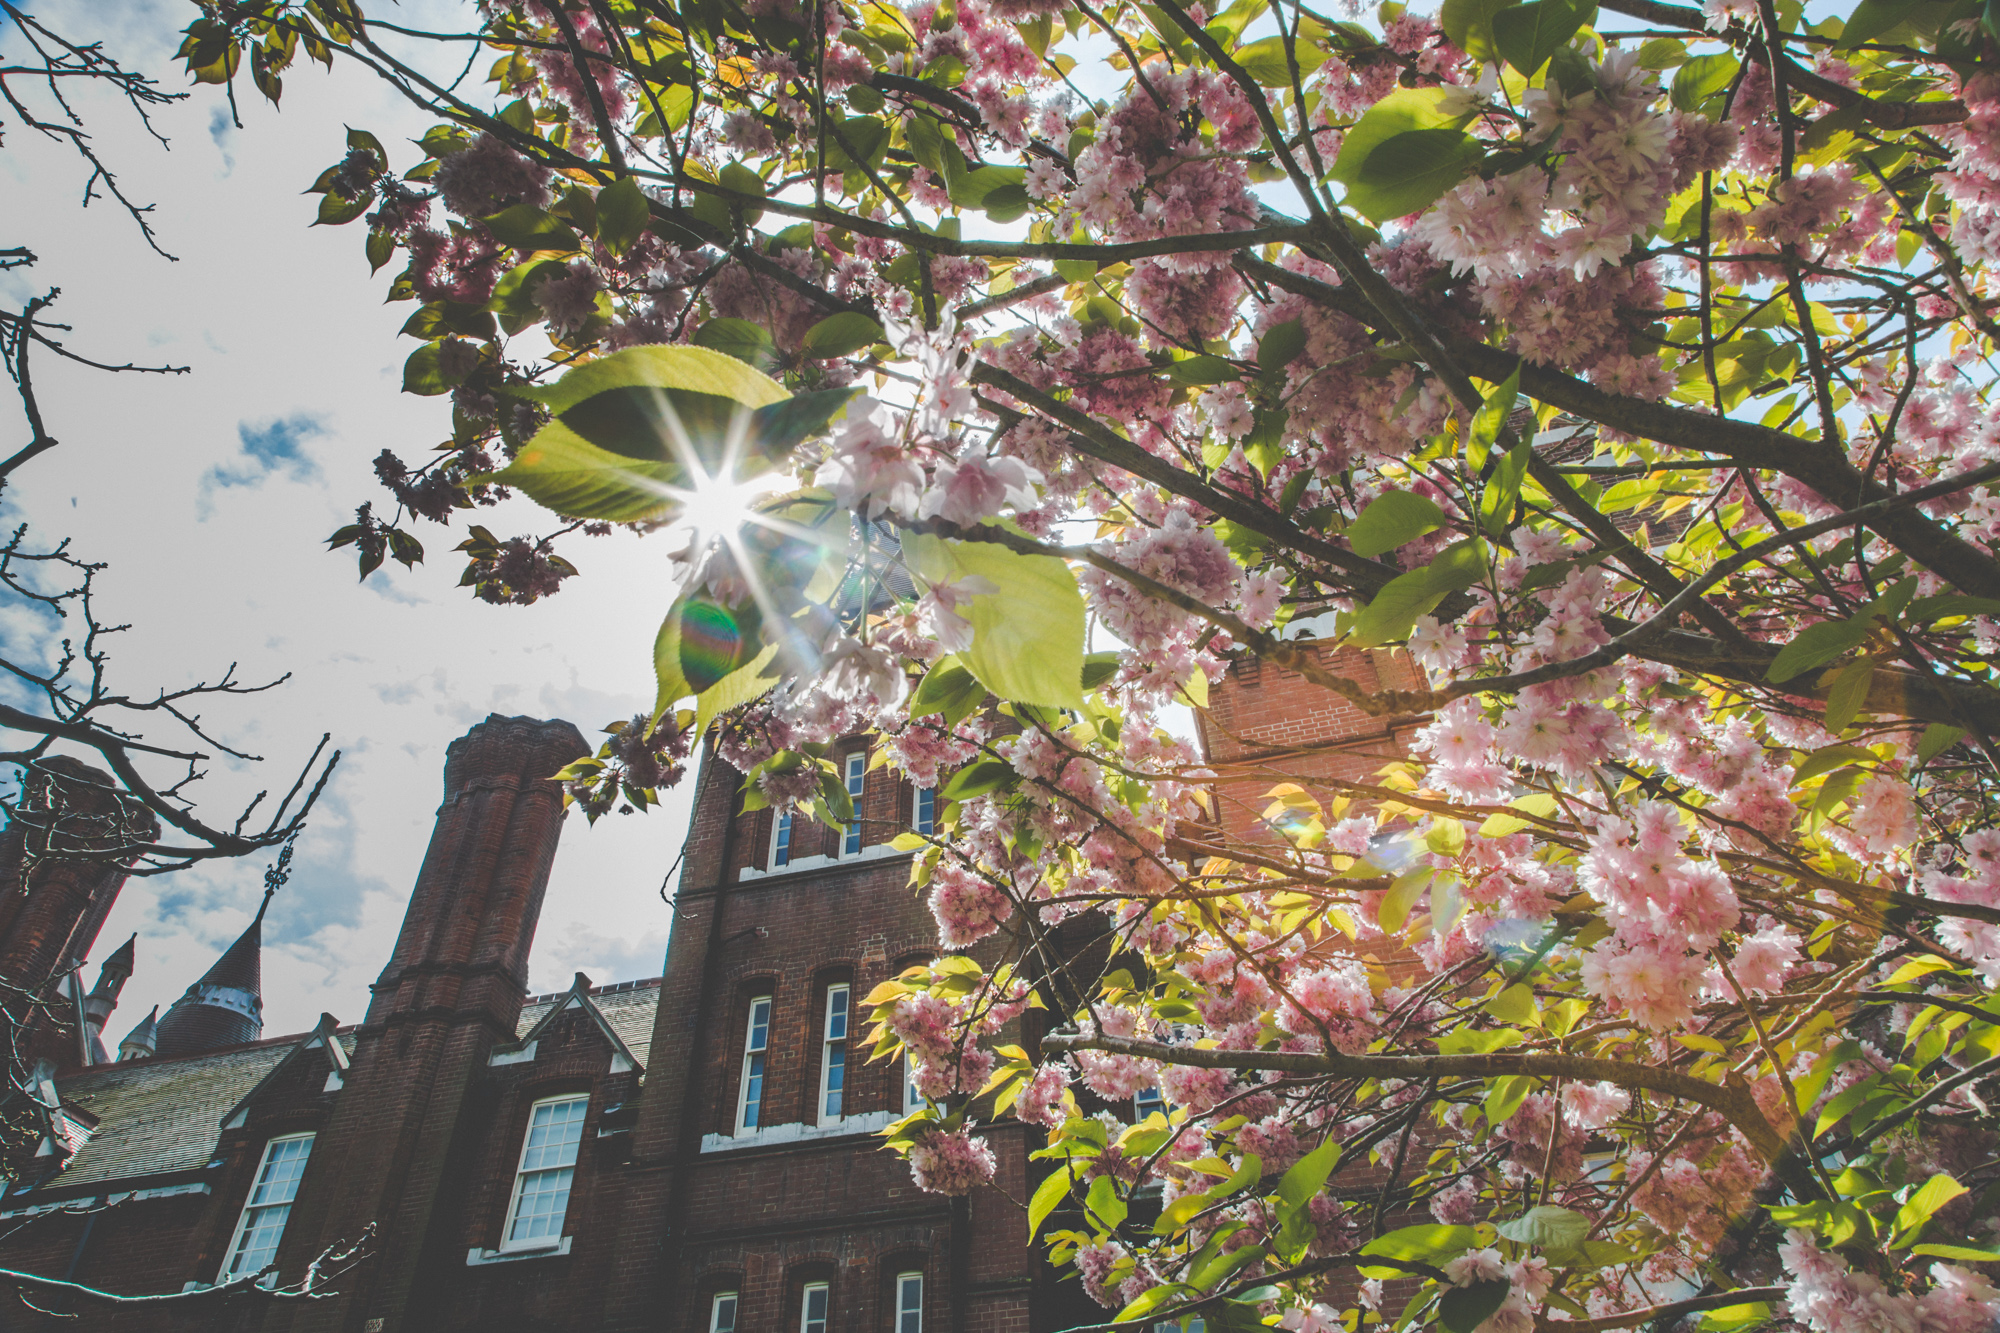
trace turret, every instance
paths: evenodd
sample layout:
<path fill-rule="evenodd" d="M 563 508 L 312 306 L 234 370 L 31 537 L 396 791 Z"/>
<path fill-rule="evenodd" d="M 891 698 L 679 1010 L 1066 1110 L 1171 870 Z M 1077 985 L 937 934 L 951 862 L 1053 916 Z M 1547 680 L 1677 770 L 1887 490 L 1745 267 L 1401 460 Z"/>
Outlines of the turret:
<path fill-rule="evenodd" d="M 261 976 L 261 924 L 272 895 L 268 889 L 252 923 L 213 965 L 157 1022 L 155 1053 L 161 1058 L 191 1054 L 258 1040 L 262 1032 Z"/>
<path fill-rule="evenodd" d="M 103 1033 L 125 984 L 134 971 L 136 933 L 102 963 L 96 985 L 82 1005 L 93 1064 L 102 1064 L 108 1059 L 103 1040 Z"/>
<path fill-rule="evenodd" d="M 120 1043 L 118 1050 L 118 1060 L 125 1061 L 152 1058 L 155 1054 L 158 1010 L 157 1004 L 149 1013 Z"/>

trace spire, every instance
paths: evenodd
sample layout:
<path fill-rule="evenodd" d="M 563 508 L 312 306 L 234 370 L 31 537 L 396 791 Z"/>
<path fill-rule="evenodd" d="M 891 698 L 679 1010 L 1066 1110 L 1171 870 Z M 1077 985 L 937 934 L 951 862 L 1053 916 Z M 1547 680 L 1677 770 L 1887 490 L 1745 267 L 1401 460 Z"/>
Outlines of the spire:
<path fill-rule="evenodd" d="M 258 1040 L 262 1030 L 261 995 L 261 923 L 271 895 L 269 891 L 250 925 L 193 986 L 171 1006 L 157 1025 L 156 1052 L 161 1058 L 190 1054 Z"/>
<path fill-rule="evenodd" d="M 156 1054 L 161 1058 L 197 1053 L 258 1040 L 262 1032 L 261 974 L 261 925 L 273 895 L 288 881 L 294 844 L 287 842 L 274 865 L 266 868 L 264 897 L 250 925 L 197 983 L 172 1005 L 156 1027 Z"/>
<path fill-rule="evenodd" d="M 103 1034 L 125 984 L 134 972 L 136 932 L 125 944 L 111 954 L 101 965 L 97 984 L 82 1004 L 87 1040 L 90 1050 L 90 1064 L 107 1063 Z"/>
<path fill-rule="evenodd" d="M 158 1005 L 120 1042 L 117 1058 L 121 1061 L 151 1058 L 155 1053 Z"/>

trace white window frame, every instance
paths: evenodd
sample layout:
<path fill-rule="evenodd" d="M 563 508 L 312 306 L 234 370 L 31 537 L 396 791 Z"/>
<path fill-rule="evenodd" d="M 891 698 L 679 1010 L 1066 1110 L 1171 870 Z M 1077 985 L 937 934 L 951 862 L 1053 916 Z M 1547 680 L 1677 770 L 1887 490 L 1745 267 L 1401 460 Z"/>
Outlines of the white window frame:
<path fill-rule="evenodd" d="M 795 830 L 792 810 L 788 808 L 776 813 L 773 821 L 771 841 L 767 863 L 771 871 L 780 870 L 790 865 L 793 859 L 791 845 Z"/>
<path fill-rule="evenodd" d="M 708 1333 L 736 1333 L 740 1302 L 739 1292 L 731 1290 L 715 1293 L 711 1303 L 711 1318 Z M 728 1323 L 722 1322 L 726 1302 Z"/>
<path fill-rule="evenodd" d="M 768 1076 L 769 1037 L 774 1003 L 772 994 L 751 997 L 747 1019 L 745 1044 L 734 1132 L 739 1136 L 755 1133 L 763 1121 L 764 1084 Z M 750 1090 L 754 1075 L 758 1085 L 758 1094 L 756 1123 L 750 1123 Z M 759 1045 L 759 1009 L 762 1013 L 762 1041 Z"/>
<path fill-rule="evenodd" d="M 861 820 L 861 803 L 864 792 L 868 758 L 868 752 L 863 750 L 849 753 L 844 762 L 844 776 L 846 789 L 853 807 L 853 818 L 843 826 L 838 855 L 858 855 L 863 848 L 863 832 Z"/>
<path fill-rule="evenodd" d="M 826 1280 L 806 1283 L 801 1290 L 801 1314 L 800 1333 L 828 1333 L 831 1313 L 830 1284 Z M 812 1297 L 815 1292 L 820 1293 L 824 1298 L 820 1317 L 816 1321 L 812 1316 Z"/>
<path fill-rule="evenodd" d="M 561 1248 L 569 1202 L 574 1185 L 577 1156 L 572 1156 L 567 1165 L 528 1168 L 527 1163 L 538 1113 L 545 1107 L 583 1103 L 587 1117 L 589 1094 L 565 1094 L 539 1099 L 530 1105 L 498 1252 L 504 1254 Z M 570 1179 L 563 1196 L 563 1222 L 552 1235 L 520 1239 L 513 1237 L 528 1180 L 532 1176 L 536 1177 L 562 1170 L 570 1171 Z M 581 1132 L 579 1127 L 577 1149 L 580 1156 Z"/>
<path fill-rule="evenodd" d="M 267 1141 L 235 1229 L 224 1255 L 223 1267 L 218 1281 L 255 1271 L 243 1268 L 241 1248 L 256 1221 L 265 1214 L 279 1208 L 285 1209 L 285 1221 L 280 1223 L 278 1240 L 280 1244 L 305 1166 L 309 1161 L 315 1133 L 307 1132 L 274 1137 Z M 271 1166 L 273 1154 L 279 1145 L 300 1142 L 307 1144 L 298 1175 L 290 1180 L 291 1192 L 281 1200 L 258 1201 L 258 1193 Z M 268 1262 L 257 1266 L 259 1270 L 267 1266 Z M 271 1259 L 277 1257 L 275 1247 Z"/>
<path fill-rule="evenodd" d="M 927 1102 L 914 1085 L 912 1060 L 906 1048 L 902 1057 L 901 1072 L 901 1105 L 902 1113 L 907 1115 L 923 1108 Z"/>
<path fill-rule="evenodd" d="M 905 1271 L 898 1274 L 895 1281 L 895 1333 L 923 1333 L 923 1275 L 921 1271 Z"/>
<path fill-rule="evenodd" d="M 1143 1121 L 1151 1114 L 1156 1111 L 1163 1115 L 1167 1114 L 1168 1108 L 1163 1094 L 1156 1083 L 1138 1091 L 1134 1098 L 1134 1110 L 1135 1122 Z"/>
<path fill-rule="evenodd" d="M 821 1127 L 839 1124 L 847 1114 L 848 1041 L 852 1022 L 852 1001 L 850 984 L 842 982 L 827 986 L 822 1033 L 822 1046 L 816 1120 Z M 836 1089 L 832 1085 L 836 1066 L 840 1073 L 840 1087 Z M 836 1093 L 840 1099 L 838 1107 L 829 1108 L 829 1102 Z M 838 1017 L 838 1036 L 834 1025 Z"/>
<path fill-rule="evenodd" d="M 911 826 L 914 831 L 923 834 L 933 834 L 936 830 L 936 788 L 919 787 L 914 789 L 911 817 Z M 930 797 L 930 815 L 926 818 L 924 806 L 926 797 Z"/>

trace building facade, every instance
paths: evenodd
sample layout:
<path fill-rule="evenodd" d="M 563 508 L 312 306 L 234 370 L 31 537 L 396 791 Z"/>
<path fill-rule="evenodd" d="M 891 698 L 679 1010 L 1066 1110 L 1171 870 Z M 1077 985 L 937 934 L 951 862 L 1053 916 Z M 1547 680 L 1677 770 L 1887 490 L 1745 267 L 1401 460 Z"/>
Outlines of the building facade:
<path fill-rule="evenodd" d="M 27 1042 L 36 1055 L 31 1095 L 12 1103 L 38 1127 L 0 1204 L 0 1265 L 129 1295 L 201 1289 L 271 1268 L 292 1286 L 317 1262 L 338 1273 L 327 1299 L 288 1302 L 241 1289 L 162 1307 L 0 1297 L 0 1329 L 83 1328 L 353 1333 L 481 1329 L 482 1333 L 1054 1333 L 1105 1315 L 1026 1244 L 1022 1207 L 1039 1180 L 1039 1131 L 1008 1119 L 990 1129 L 1000 1187 L 953 1199 L 921 1192 L 875 1134 L 914 1105 L 901 1066 L 866 1063 L 861 1001 L 877 984 L 936 954 L 936 925 L 890 841 L 904 829 L 928 830 L 935 803 L 855 747 L 838 753 L 858 815 L 843 831 L 740 807 L 740 775 L 710 754 L 701 769 L 662 977 L 528 996 L 528 956 L 564 817 L 555 772 L 587 749 L 569 723 L 492 716 L 450 747 L 437 823 L 396 944 L 358 1023 L 324 1016 L 310 1033 L 263 1036 L 259 970 L 261 916 L 164 1015 L 148 1015 L 107 1055 L 104 1033 L 131 962 L 128 947 L 84 994 L 80 968 L 122 879 L 116 868 L 42 858 L 24 875 L 16 832 L 0 835 L 17 890 L 0 911 L 0 976 L 50 997 Z M 1401 737 L 1285 671 L 1232 672 L 1201 719 L 1204 745 L 1226 780 L 1221 822 L 1253 834 L 1265 790 L 1289 773 L 1363 778 L 1401 750 Z M 1413 683 L 1405 661 L 1355 654 L 1326 659 L 1339 671 L 1385 688 Z M 104 799 L 84 775 L 82 803 Z"/>

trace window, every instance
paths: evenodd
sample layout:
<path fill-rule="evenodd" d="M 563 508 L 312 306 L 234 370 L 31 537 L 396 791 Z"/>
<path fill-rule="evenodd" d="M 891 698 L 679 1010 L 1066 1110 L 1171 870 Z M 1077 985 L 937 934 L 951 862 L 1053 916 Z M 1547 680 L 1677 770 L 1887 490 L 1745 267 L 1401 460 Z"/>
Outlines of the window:
<path fill-rule="evenodd" d="M 912 825 L 915 831 L 921 834 L 933 834 L 936 830 L 935 812 L 936 808 L 936 793 L 935 788 L 916 788 L 914 800 Z"/>
<path fill-rule="evenodd" d="M 922 1333 L 923 1293 L 923 1275 L 919 1272 L 905 1272 L 898 1275 L 896 1281 L 896 1318 L 895 1333 Z"/>
<path fill-rule="evenodd" d="M 827 1333 L 829 1322 L 830 1286 L 825 1282 L 813 1282 L 803 1288 L 800 1333 Z"/>
<path fill-rule="evenodd" d="M 845 825 L 842 837 L 842 855 L 856 854 L 862 849 L 861 802 L 864 789 L 867 760 L 867 753 L 863 751 L 849 754 L 845 761 L 845 777 L 846 789 L 854 807 L 852 820 Z"/>
<path fill-rule="evenodd" d="M 779 814 L 774 824 L 773 839 L 769 861 L 770 867 L 774 869 L 788 865 L 791 858 L 791 846 L 793 827 L 793 812 L 788 809 Z"/>
<path fill-rule="evenodd" d="M 839 1122 L 843 1115 L 844 1079 L 846 1068 L 850 989 L 845 983 L 828 986 L 826 1004 L 818 1124 L 829 1125 Z"/>
<path fill-rule="evenodd" d="M 1205 1333 L 1206 1327 L 1204 1318 L 1198 1314 L 1186 1318 L 1184 1322 L 1180 1320 L 1166 1320 L 1154 1324 L 1154 1333 Z"/>
<path fill-rule="evenodd" d="M 507 1225 L 501 1245 L 502 1251 L 556 1247 L 561 1239 L 589 1097 L 571 1096 L 536 1102 L 531 1109 Z"/>
<path fill-rule="evenodd" d="M 708 1333 L 736 1333 L 737 1310 L 739 1298 L 735 1291 L 717 1293 L 712 1300 L 711 1317 Z"/>
<path fill-rule="evenodd" d="M 1146 1088 L 1137 1093 L 1134 1100 L 1135 1120 L 1142 1121 L 1155 1112 L 1165 1115 L 1167 1106 L 1158 1087 L 1154 1085 Z"/>
<path fill-rule="evenodd" d="M 315 1136 L 308 1133 L 272 1139 L 268 1142 L 228 1252 L 229 1257 L 222 1275 L 223 1279 L 257 1273 L 273 1263 Z"/>
<path fill-rule="evenodd" d="M 901 1063 L 902 1103 L 902 1113 L 908 1114 L 921 1109 L 925 1104 L 925 1099 L 915 1085 L 912 1061 L 906 1052 Z"/>
<path fill-rule="evenodd" d="M 772 997 L 760 996 L 751 1001 L 748 1023 L 737 1129 L 739 1134 L 759 1128 L 772 1005 Z"/>

